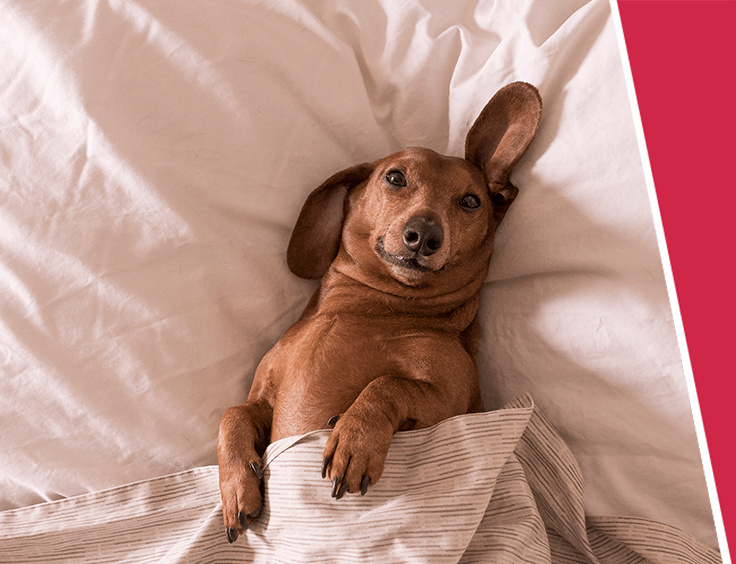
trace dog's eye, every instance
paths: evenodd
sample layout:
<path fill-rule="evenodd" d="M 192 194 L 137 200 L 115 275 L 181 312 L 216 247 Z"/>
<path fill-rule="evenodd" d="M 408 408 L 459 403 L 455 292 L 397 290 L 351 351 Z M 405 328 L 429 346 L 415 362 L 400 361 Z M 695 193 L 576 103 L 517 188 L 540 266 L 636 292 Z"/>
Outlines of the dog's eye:
<path fill-rule="evenodd" d="M 476 196 L 472 194 L 465 194 L 460 201 L 460 205 L 464 211 L 472 211 L 480 207 L 480 199 Z"/>
<path fill-rule="evenodd" d="M 386 179 L 388 183 L 394 186 L 400 187 L 404 187 L 408 184 L 405 175 L 401 171 L 395 170 L 390 170 L 386 175 Z"/>

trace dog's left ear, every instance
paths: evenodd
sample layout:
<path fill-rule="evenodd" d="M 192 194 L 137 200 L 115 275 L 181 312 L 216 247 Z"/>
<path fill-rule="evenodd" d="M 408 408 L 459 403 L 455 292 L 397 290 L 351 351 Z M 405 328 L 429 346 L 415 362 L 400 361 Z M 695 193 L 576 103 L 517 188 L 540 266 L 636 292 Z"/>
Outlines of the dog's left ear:
<path fill-rule="evenodd" d="M 310 194 L 303 206 L 292 233 L 287 252 L 287 264 L 292 273 L 304 279 L 318 279 L 323 276 L 338 253 L 341 239 L 342 227 L 345 214 L 345 201 L 349 190 L 368 180 L 374 168 L 372 164 L 365 163 L 340 171 L 332 176 Z"/>
<path fill-rule="evenodd" d="M 467 134 L 465 148 L 465 158 L 483 171 L 491 194 L 495 211 L 504 214 L 519 191 L 509 181 L 509 174 L 528 149 L 536 134 L 541 117 L 542 101 L 537 89 L 528 83 L 514 82 L 503 87 L 495 94 L 482 111 Z"/>

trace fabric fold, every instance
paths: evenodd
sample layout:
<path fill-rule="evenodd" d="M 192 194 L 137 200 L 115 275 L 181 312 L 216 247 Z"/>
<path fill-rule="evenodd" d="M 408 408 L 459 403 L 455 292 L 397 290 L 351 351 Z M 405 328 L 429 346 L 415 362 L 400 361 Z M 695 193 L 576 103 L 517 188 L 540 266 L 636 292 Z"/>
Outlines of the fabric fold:
<path fill-rule="evenodd" d="M 585 512 L 583 500 L 584 491 L 581 472 L 575 459 L 564 441 L 539 410 L 535 410 L 528 428 L 517 447 L 516 453 L 523 467 L 544 522 L 594 564 L 598 564 L 598 560 L 593 553 L 586 533 Z M 519 399 L 508 405 L 511 407 L 519 405 Z"/>

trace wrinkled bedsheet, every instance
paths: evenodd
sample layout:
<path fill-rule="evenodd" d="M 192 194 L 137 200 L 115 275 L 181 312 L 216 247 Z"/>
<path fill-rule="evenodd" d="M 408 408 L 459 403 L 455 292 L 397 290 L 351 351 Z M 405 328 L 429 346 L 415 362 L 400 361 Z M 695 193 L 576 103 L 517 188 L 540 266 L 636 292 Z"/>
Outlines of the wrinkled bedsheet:
<path fill-rule="evenodd" d="M 336 171 L 414 144 L 461 156 L 467 128 L 498 87 L 518 79 L 537 85 L 545 106 L 538 137 L 511 177 L 521 191 L 498 232 L 493 264 L 481 299 L 481 385 L 486 408 L 496 409 L 529 392 L 573 453 L 585 484 L 584 504 L 587 515 L 634 517 L 666 523 L 715 548 L 718 544 L 661 253 L 656 203 L 647 183 L 648 169 L 639 144 L 636 110 L 627 87 L 628 68 L 617 38 L 617 14 L 605 0 L 371 0 L 179 1 L 169 0 L 1 0 L 0 5 L 0 423 L 0 509 L 14 509 L 190 471 L 211 486 L 213 464 L 219 419 L 227 407 L 244 401 L 257 362 L 301 312 L 315 286 L 288 273 L 284 250 L 305 195 Z"/>

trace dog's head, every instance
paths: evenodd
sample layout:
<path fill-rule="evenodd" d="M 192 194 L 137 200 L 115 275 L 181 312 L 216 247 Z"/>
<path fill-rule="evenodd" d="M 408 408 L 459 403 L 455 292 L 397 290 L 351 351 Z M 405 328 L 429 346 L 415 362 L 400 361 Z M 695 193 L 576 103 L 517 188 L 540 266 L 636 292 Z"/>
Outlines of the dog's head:
<path fill-rule="evenodd" d="M 337 173 L 311 193 L 304 205 L 292 234 L 287 253 L 287 261 L 292 272 L 303 278 L 314 279 L 322 277 L 333 262 L 344 273 L 367 284 L 394 293 L 404 293 L 403 289 L 436 288 L 451 292 L 483 274 L 488 268 L 495 230 L 518 192 L 509 181 L 509 174 L 527 150 L 536 133 L 541 115 L 541 100 L 535 87 L 518 81 L 499 90 L 476 119 L 466 138 L 465 158 L 447 157 L 425 148 L 409 148 L 374 162 L 358 165 Z"/>

